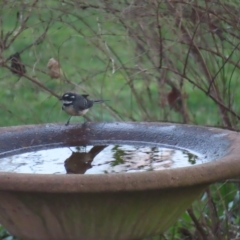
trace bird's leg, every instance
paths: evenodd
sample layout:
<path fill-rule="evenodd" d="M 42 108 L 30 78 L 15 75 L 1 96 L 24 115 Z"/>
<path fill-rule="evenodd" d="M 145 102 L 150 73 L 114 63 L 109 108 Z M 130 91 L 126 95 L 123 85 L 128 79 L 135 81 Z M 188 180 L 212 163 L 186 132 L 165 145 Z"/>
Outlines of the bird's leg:
<path fill-rule="evenodd" d="M 86 125 L 88 121 L 87 120 L 83 115 L 84 121 L 83 125 Z"/>
<path fill-rule="evenodd" d="M 67 126 L 68 126 L 72 117 L 72 115 L 68 120 L 66 124 L 64 125 Z"/>

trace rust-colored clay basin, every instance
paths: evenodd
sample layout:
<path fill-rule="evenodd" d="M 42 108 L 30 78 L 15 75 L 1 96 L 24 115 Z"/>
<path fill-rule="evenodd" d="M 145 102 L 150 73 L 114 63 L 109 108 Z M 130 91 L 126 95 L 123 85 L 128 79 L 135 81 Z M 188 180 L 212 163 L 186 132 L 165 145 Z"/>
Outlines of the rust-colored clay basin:
<path fill-rule="evenodd" d="M 83 126 L 81 124 L 66 126 L 58 124 L 35 125 L 0 128 L 0 157 L 7 154 L 12 153 L 31 151 L 35 148 L 68 146 L 99 143 L 107 144 L 118 141 L 152 143 L 162 144 L 179 148 L 188 149 L 206 156 L 213 161 L 209 163 L 194 166 L 157 171 L 136 173 L 83 175 L 68 174 L 64 175 L 7 173 L 0 173 L 0 223 L 12 234 L 25 240 L 30 239 L 58 240 L 63 239 L 99 240 L 140 239 L 162 233 L 174 223 L 177 219 L 204 190 L 211 183 L 240 175 L 240 137 L 239 133 L 220 129 L 186 125 L 159 123 L 88 123 Z"/>

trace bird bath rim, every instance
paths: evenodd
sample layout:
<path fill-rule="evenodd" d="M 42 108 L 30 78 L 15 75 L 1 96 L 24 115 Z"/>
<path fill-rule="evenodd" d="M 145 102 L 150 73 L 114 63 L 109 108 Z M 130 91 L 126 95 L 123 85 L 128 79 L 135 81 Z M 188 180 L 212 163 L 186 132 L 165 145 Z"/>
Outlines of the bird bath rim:
<path fill-rule="evenodd" d="M 165 141 L 170 146 L 188 149 L 187 143 L 196 148 L 200 146 L 205 146 L 210 155 L 214 155 L 216 151 L 220 151 L 220 158 L 215 161 L 194 166 L 148 172 L 108 174 L 81 175 L 69 174 L 64 175 L 42 174 L 9 173 L 3 172 L 0 173 L 0 190 L 40 192 L 106 192 L 139 191 L 184 187 L 195 185 L 205 185 L 237 176 L 240 174 L 240 168 L 236 167 L 240 162 L 240 135 L 236 132 L 216 128 L 181 124 L 145 122 L 138 123 L 134 122 L 123 123 L 114 122 L 116 123 L 101 123 L 73 124 L 66 126 L 59 124 L 50 124 L 30 125 L 11 127 L 4 127 L 0 128 L 0 155 L 5 152 L 15 149 L 52 144 L 57 144 L 59 146 L 72 146 L 75 144 L 87 144 L 95 139 L 96 140 L 112 141 L 117 140 L 126 141 L 130 139 L 133 141 L 137 141 L 139 137 L 144 138 L 142 142 L 160 143 Z M 211 142 L 212 146 L 208 146 Z"/>

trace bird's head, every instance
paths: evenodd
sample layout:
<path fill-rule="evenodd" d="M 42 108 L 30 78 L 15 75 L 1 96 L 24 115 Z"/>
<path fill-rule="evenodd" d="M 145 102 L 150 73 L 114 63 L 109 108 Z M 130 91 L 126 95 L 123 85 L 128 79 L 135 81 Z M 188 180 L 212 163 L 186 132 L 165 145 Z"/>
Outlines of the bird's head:
<path fill-rule="evenodd" d="M 69 93 L 65 93 L 58 99 L 60 100 L 64 103 L 63 104 L 67 105 L 71 105 L 76 98 L 77 94 L 68 92 Z"/>

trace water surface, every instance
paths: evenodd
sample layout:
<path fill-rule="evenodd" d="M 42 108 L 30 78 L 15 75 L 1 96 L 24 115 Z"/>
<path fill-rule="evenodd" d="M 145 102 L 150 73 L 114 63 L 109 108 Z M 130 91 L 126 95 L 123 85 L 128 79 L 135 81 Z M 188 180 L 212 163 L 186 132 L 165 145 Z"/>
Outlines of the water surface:
<path fill-rule="evenodd" d="M 104 174 L 115 173 L 132 172 L 153 171 L 190 166 L 207 162 L 208 161 L 199 155 L 197 155 L 185 150 L 173 149 L 162 147 L 127 145 L 108 145 L 104 146 L 71 147 L 57 148 L 24 153 L 6 157 L 0 159 L 0 171 L 3 172 L 29 173 L 46 174 L 63 174 L 67 173 Z"/>

